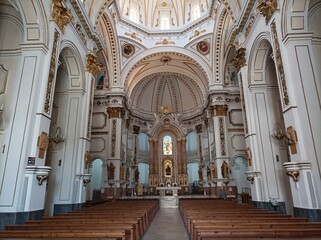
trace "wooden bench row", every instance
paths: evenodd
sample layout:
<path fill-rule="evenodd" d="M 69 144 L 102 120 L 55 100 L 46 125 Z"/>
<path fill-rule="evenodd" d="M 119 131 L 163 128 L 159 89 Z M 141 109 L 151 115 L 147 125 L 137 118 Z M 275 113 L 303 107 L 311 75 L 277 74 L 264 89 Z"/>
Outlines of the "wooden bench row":
<path fill-rule="evenodd" d="M 73 212 L 66 213 L 51 217 L 45 217 L 40 220 L 32 220 L 28 221 L 23 225 L 14 225 L 6 226 L 5 231 L 0 232 L 0 238 L 4 238 L 8 239 L 13 238 L 30 238 L 37 239 L 35 238 L 80 239 L 88 239 L 93 238 L 97 239 L 120 240 L 141 240 L 149 225 L 159 209 L 159 204 L 158 200 L 151 200 L 137 201 L 134 200 L 130 201 L 124 201 L 109 202 Z"/>
<path fill-rule="evenodd" d="M 295 238 L 304 239 L 308 237 L 317 237 L 321 236 L 321 223 L 309 223 L 306 218 L 292 218 L 291 216 L 261 209 L 257 209 L 251 206 L 232 203 L 228 201 L 200 200 L 195 201 L 189 200 L 180 200 L 180 211 L 185 225 L 191 240 L 230 239 L 281 238 Z"/>

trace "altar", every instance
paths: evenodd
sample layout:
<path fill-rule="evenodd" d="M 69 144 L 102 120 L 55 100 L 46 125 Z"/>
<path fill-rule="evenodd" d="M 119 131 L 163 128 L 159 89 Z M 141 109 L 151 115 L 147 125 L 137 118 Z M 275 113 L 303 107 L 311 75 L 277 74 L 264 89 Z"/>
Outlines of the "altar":
<path fill-rule="evenodd" d="M 160 194 L 160 207 L 163 208 L 178 208 L 178 204 L 179 202 L 177 192 L 182 188 L 178 187 L 173 187 L 169 186 L 165 187 L 158 187 L 155 189 L 159 190 Z M 167 193 L 171 191 L 171 195 L 170 196 L 166 196 L 166 192 Z"/>
<path fill-rule="evenodd" d="M 165 193 L 171 192 L 172 197 L 173 196 L 177 196 L 178 190 L 182 189 L 180 188 L 182 187 L 167 186 L 163 186 L 165 187 L 157 187 L 156 190 L 159 190 L 160 194 L 160 196 L 164 196 L 167 194 Z"/>

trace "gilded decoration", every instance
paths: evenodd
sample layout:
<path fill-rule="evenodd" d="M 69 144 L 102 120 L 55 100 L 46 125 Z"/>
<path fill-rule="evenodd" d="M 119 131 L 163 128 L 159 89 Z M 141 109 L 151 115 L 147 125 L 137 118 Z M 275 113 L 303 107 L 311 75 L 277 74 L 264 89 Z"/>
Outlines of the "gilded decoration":
<path fill-rule="evenodd" d="M 166 177 L 172 177 L 173 175 L 173 161 L 170 159 L 165 159 L 163 163 L 163 176 Z"/>
<path fill-rule="evenodd" d="M 200 36 L 200 34 L 206 32 L 206 30 L 204 29 L 202 30 L 195 30 L 193 34 L 189 39 L 190 40 L 191 40 L 196 37 Z"/>
<path fill-rule="evenodd" d="M 86 71 L 90 72 L 93 76 L 97 76 L 96 75 L 101 69 L 100 64 L 98 60 L 98 58 L 95 51 L 94 52 L 90 52 L 86 54 Z"/>
<path fill-rule="evenodd" d="M 60 35 L 58 31 L 56 30 L 55 29 L 53 45 L 52 49 L 52 53 L 50 62 L 50 66 L 48 80 L 47 88 L 46 93 L 46 97 L 44 105 L 44 110 L 48 115 L 50 112 L 50 105 L 53 88 L 53 83 L 55 76 L 57 53 L 57 49 L 59 37 Z"/>
<path fill-rule="evenodd" d="M 213 113 L 213 115 L 216 116 L 227 116 L 227 114 L 228 106 L 226 105 L 215 105 L 212 107 Z"/>
<path fill-rule="evenodd" d="M 138 135 L 140 130 L 140 127 L 139 126 L 133 125 L 133 133 Z"/>
<path fill-rule="evenodd" d="M 141 42 L 143 40 L 141 38 L 137 37 L 137 34 L 135 32 L 131 33 L 132 34 L 126 32 L 125 35 L 132 37 L 132 38 L 137 40 Z"/>
<path fill-rule="evenodd" d="M 63 6 L 62 0 L 53 0 L 52 19 L 56 22 L 58 26 L 64 34 L 64 30 L 65 26 L 71 22 L 73 18 L 71 11 L 71 10 Z"/>
<path fill-rule="evenodd" d="M 49 176 L 47 175 L 37 175 L 36 178 L 38 182 L 38 185 L 42 185 L 43 181 L 48 180 Z"/>
<path fill-rule="evenodd" d="M 38 141 L 37 145 L 39 149 L 38 157 L 40 158 L 44 158 L 45 156 L 45 152 L 47 151 L 49 144 L 49 138 L 47 133 L 43 132 L 42 131 L 39 137 L 38 136 Z"/>
<path fill-rule="evenodd" d="M 279 77 L 279 79 L 283 96 L 283 104 L 286 106 L 290 105 L 289 104 L 289 98 L 287 90 L 285 75 L 283 65 L 279 43 L 277 35 L 277 33 L 275 21 L 274 20 L 271 24 L 272 36 L 273 34 L 274 51 L 275 61 Z"/>
<path fill-rule="evenodd" d="M 134 54 L 135 52 L 135 48 L 132 44 L 128 43 L 124 43 L 126 44 L 122 45 L 122 55 L 127 58 L 128 58 Z"/>
<path fill-rule="evenodd" d="M 115 157 L 116 140 L 116 125 L 117 121 L 114 119 L 112 122 L 112 127 L 111 142 L 111 157 Z"/>
<path fill-rule="evenodd" d="M 245 134 L 248 134 L 248 128 L 247 117 L 245 103 L 244 94 L 243 83 L 242 74 L 239 75 L 240 85 L 240 92 L 241 90 L 240 94 L 242 106 L 243 114 L 242 114 L 244 118 L 244 126 Z"/>
<path fill-rule="evenodd" d="M 202 124 L 199 124 L 195 126 L 195 128 L 197 132 L 198 133 L 202 133 L 202 126 L 203 128 Z"/>
<path fill-rule="evenodd" d="M 123 108 L 119 107 L 108 107 L 107 109 L 108 117 L 109 119 L 114 118 L 122 118 L 124 114 L 124 112 Z"/>
<path fill-rule="evenodd" d="M 88 151 L 86 151 L 84 155 L 84 161 L 86 170 L 87 169 L 89 165 L 91 157 L 90 152 Z"/>
<path fill-rule="evenodd" d="M 221 155 L 224 156 L 226 155 L 225 146 L 225 135 L 224 126 L 223 119 L 221 116 L 219 119 L 219 127 L 220 137 L 221 151 Z"/>
<path fill-rule="evenodd" d="M 299 170 L 297 171 L 287 171 L 286 174 L 287 175 L 293 178 L 294 182 L 298 182 L 300 173 Z"/>
<path fill-rule="evenodd" d="M 243 47 L 241 47 L 237 49 L 235 53 L 235 57 L 231 60 L 231 62 L 237 70 L 238 71 L 244 66 L 246 65 L 246 49 Z"/>
<path fill-rule="evenodd" d="M 271 17 L 276 10 L 277 8 L 277 0 L 261 0 L 257 7 L 258 11 L 265 17 L 266 21 L 266 23 L 268 23 Z"/>
<path fill-rule="evenodd" d="M 163 39 L 162 41 L 158 42 L 157 41 L 155 45 L 162 45 L 175 44 L 175 42 L 174 41 L 170 41 L 167 39 Z"/>

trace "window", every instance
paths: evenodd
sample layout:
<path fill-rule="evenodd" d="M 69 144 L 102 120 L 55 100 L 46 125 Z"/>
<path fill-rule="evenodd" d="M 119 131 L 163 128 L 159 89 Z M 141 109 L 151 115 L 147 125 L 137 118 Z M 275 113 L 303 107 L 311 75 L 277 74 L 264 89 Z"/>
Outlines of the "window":
<path fill-rule="evenodd" d="M 166 16 L 162 16 L 161 18 L 161 22 L 160 26 L 162 30 L 165 30 L 170 28 L 170 22 L 168 17 Z"/>
<path fill-rule="evenodd" d="M 199 18 L 200 16 L 200 8 L 198 4 L 196 5 L 194 5 L 191 12 L 192 12 L 191 16 L 192 20 L 193 21 Z"/>
<path fill-rule="evenodd" d="M 134 8 L 131 8 L 130 11 L 130 15 L 129 13 L 130 20 L 136 23 L 139 23 L 139 15 L 138 11 Z"/>
<path fill-rule="evenodd" d="M 172 139 L 171 137 L 167 135 L 167 137 L 166 135 L 163 139 L 163 155 L 172 155 Z"/>

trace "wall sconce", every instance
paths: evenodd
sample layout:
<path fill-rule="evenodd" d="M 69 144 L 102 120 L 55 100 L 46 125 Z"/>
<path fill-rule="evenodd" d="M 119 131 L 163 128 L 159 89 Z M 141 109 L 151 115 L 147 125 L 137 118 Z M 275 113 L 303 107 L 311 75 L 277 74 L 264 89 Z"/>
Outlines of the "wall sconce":
<path fill-rule="evenodd" d="M 296 154 L 297 152 L 296 144 L 298 140 L 296 131 L 295 130 L 292 126 L 287 127 L 287 129 L 286 130 L 281 128 L 279 123 L 277 123 L 273 133 L 271 136 L 273 138 L 279 141 L 283 139 L 285 139 L 290 148 L 292 154 Z"/>
<path fill-rule="evenodd" d="M 281 128 L 280 123 L 276 123 L 276 126 L 272 135 L 270 136 L 273 138 L 279 141 L 283 139 L 285 136 L 286 138 L 286 130 Z"/>
<path fill-rule="evenodd" d="M 289 171 L 291 170 L 287 171 L 286 170 L 286 175 L 287 175 L 293 178 L 294 182 L 298 182 L 300 173 L 299 170 L 293 171 Z"/>
<path fill-rule="evenodd" d="M 84 186 L 86 187 L 89 182 L 90 184 L 91 179 L 83 179 Z"/>
<path fill-rule="evenodd" d="M 36 177 L 38 181 L 38 185 L 42 185 L 43 181 L 47 180 L 49 177 L 48 175 L 37 175 Z"/>
<path fill-rule="evenodd" d="M 249 180 L 252 185 L 254 181 L 254 176 L 247 176 L 246 180 L 247 178 L 248 182 Z"/>
<path fill-rule="evenodd" d="M 56 143 L 54 144 L 58 144 L 65 141 L 66 140 L 62 138 L 61 131 L 60 127 L 57 127 L 55 132 L 54 137 L 50 137 L 49 139 L 50 141 Z"/>

